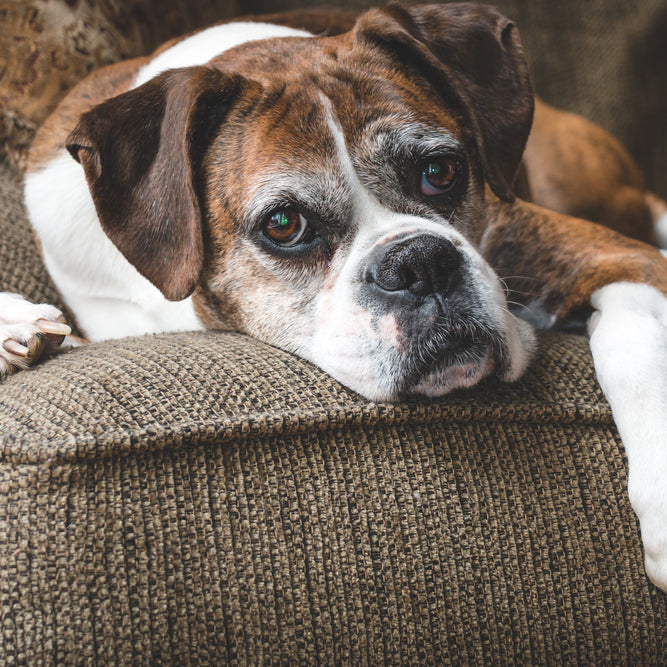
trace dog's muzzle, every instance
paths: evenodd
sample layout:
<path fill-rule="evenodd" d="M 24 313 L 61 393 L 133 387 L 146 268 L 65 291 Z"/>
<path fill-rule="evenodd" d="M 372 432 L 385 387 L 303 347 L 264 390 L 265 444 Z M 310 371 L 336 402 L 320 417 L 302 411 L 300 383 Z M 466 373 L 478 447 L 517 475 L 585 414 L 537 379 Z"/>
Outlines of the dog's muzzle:
<path fill-rule="evenodd" d="M 398 383 L 397 390 L 401 393 L 412 393 L 423 384 L 424 379 L 454 367 L 461 368 L 474 375 L 483 367 L 491 363 L 489 349 L 494 346 L 495 334 L 483 325 L 486 318 L 475 298 L 475 289 L 464 255 L 449 238 L 431 233 L 419 233 L 377 244 L 369 254 L 361 283 L 369 310 L 374 313 L 377 322 L 387 322 L 388 317 L 394 325 L 396 347 L 390 353 L 396 366 Z"/>
<path fill-rule="evenodd" d="M 319 307 L 318 330 L 313 345 L 312 360 L 346 385 L 375 400 L 391 400 L 413 394 L 437 396 L 458 388 L 470 387 L 493 372 L 503 379 L 514 379 L 525 367 L 532 348 L 532 334 L 509 314 L 498 279 L 474 247 L 456 235 L 439 234 L 435 231 L 411 231 L 377 240 L 364 254 L 357 255 L 350 267 L 357 265 L 354 271 L 340 277 Z"/>

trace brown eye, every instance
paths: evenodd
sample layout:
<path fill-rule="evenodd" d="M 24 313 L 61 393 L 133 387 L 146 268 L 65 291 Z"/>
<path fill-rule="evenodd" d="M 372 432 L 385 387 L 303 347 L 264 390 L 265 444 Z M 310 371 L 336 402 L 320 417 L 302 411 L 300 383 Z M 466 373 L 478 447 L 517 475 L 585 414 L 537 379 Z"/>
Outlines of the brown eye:
<path fill-rule="evenodd" d="M 453 188 L 458 181 L 460 173 L 460 164 L 455 158 L 439 157 L 428 160 L 424 163 L 421 172 L 421 181 L 420 186 L 422 194 L 430 197 L 444 194 Z"/>
<path fill-rule="evenodd" d="M 276 212 L 269 217 L 264 227 L 264 233 L 273 242 L 283 247 L 290 247 L 296 245 L 302 239 L 308 228 L 307 222 L 303 216 L 293 209 L 283 209 Z"/>

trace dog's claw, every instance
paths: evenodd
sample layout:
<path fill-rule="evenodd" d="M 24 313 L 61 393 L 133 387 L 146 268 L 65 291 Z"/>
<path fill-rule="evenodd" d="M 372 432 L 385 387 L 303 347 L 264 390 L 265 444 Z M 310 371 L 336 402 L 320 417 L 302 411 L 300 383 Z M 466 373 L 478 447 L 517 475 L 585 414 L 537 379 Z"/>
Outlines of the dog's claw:
<path fill-rule="evenodd" d="M 63 322 L 59 322 L 42 319 L 38 319 L 35 323 L 42 333 L 58 336 L 62 336 L 63 338 L 71 333 L 71 328 Z"/>
<path fill-rule="evenodd" d="M 7 352 L 16 356 L 26 358 L 29 356 L 30 352 L 29 348 L 21 344 L 14 340 L 10 339 L 3 342 L 3 347 Z"/>
<path fill-rule="evenodd" d="M 28 348 L 29 352 L 26 356 L 27 363 L 31 365 L 37 362 L 41 358 L 46 347 L 45 342 L 46 342 L 46 338 L 44 334 L 38 332 L 28 341 Z"/>

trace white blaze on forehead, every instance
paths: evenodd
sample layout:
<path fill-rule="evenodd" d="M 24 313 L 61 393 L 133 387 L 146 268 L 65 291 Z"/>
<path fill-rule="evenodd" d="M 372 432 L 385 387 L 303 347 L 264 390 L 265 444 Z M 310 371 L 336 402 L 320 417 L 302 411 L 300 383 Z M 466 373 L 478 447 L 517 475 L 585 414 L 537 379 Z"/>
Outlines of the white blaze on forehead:
<path fill-rule="evenodd" d="M 319 94 L 325 109 L 327 123 L 335 143 L 339 165 L 352 194 L 355 219 L 360 220 L 366 220 L 374 218 L 382 207 L 379 201 L 364 187 L 357 174 L 347 148 L 344 133 L 333 108 L 331 101 L 325 95 Z"/>
<path fill-rule="evenodd" d="M 362 182 L 354 166 L 352 158 L 348 150 L 343 129 L 337 117 L 331 100 L 321 93 L 320 98 L 324 107 L 326 120 L 336 148 L 339 167 L 351 195 L 352 213 L 353 219 L 348 222 L 358 231 L 355 243 L 360 246 L 365 245 L 369 239 L 376 243 L 383 234 L 407 233 L 413 231 L 420 233 L 432 233 L 449 238 L 452 242 L 467 244 L 465 238 L 444 220 L 433 220 L 409 214 L 396 213 L 382 203 Z M 432 137 L 424 138 L 430 133 L 416 122 L 412 127 L 409 123 L 400 135 L 406 144 L 433 145 L 441 148 L 446 145 L 452 148 L 459 146 L 456 139 L 443 130 L 438 139 Z M 386 138 L 392 132 L 383 127 L 382 121 L 376 121 L 367 127 L 368 136 Z M 387 154 L 384 158 L 389 160 L 392 156 Z M 380 153 L 376 159 L 384 159 Z"/>
<path fill-rule="evenodd" d="M 177 43 L 173 46 L 160 54 L 139 71 L 133 87 L 138 87 L 163 72 L 170 69 L 202 65 L 230 49 L 248 42 L 267 39 L 286 37 L 311 37 L 311 33 L 279 25 L 255 22 L 234 22 L 215 26 L 201 31 Z"/>

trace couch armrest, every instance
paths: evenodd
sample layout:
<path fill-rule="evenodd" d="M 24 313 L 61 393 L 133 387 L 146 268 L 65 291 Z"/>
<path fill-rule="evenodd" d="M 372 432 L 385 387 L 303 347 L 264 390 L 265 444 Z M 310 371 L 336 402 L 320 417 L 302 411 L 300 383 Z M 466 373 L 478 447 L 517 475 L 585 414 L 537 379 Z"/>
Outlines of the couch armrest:
<path fill-rule="evenodd" d="M 608 409 L 596 383 L 584 338 L 543 334 L 538 359 L 523 380 L 511 385 L 494 382 L 438 400 L 391 405 L 370 403 L 339 385 L 309 363 L 240 335 L 217 333 L 185 333 L 112 341 L 74 350 L 0 384 L 0 616 L 0 662 L 152 662 L 156 664 L 247 662 L 329 664 L 350 663 L 563 664 L 665 664 L 667 600 L 644 576 L 638 526 L 626 497 L 626 461 Z"/>

